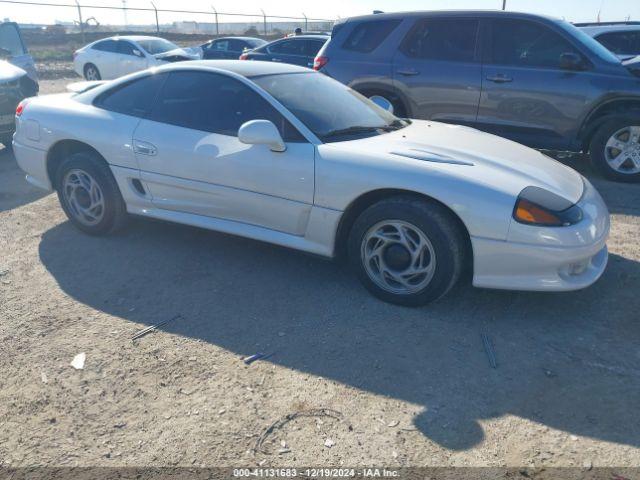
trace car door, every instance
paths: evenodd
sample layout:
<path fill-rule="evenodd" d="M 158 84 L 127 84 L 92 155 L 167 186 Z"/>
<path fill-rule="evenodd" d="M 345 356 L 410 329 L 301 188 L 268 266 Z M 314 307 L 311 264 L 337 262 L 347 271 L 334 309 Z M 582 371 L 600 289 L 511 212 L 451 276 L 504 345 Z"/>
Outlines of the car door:
<path fill-rule="evenodd" d="M 304 51 L 305 47 L 305 43 L 304 39 L 298 38 L 289 38 L 272 44 L 266 48 L 268 54 L 267 56 L 270 61 L 275 62 L 279 62 L 293 64 L 303 66 L 307 66 L 308 61 Z"/>
<path fill-rule="evenodd" d="M 6 57 L 9 62 L 26 71 L 30 78 L 37 82 L 37 75 L 33 58 L 29 54 L 22 39 L 18 25 L 13 22 L 0 23 L 0 50 L 5 55 L 0 55 L 0 59 Z"/>
<path fill-rule="evenodd" d="M 141 121 L 135 132 L 133 142 L 141 172 L 141 177 L 150 190 L 157 208 L 250 224 L 296 235 L 304 235 L 313 200 L 314 188 L 314 146 L 307 142 L 294 127 L 261 96 L 243 82 L 225 75 L 200 71 L 177 71 L 170 74 L 148 118 Z M 245 122 L 254 119 L 267 119 L 273 121 L 282 133 L 287 149 L 282 153 L 273 152 L 267 146 L 242 144 L 237 137 L 238 128 Z"/>
<path fill-rule="evenodd" d="M 418 19 L 402 41 L 393 59 L 393 85 L 409 101 L 412 117 L 467 124 L 475 123 L 480 98 L 481 86 L 481 68 L 478 45 L 479 31 L 479 20 L 472 18 L 458 17 L 452 18 L 436 16 Z"/>
<path fill-rule="evenodd" d="M 112 39 L 105 40 L 95 44 L 89 49 L 90 55 L 88 55 L 87 62 L 93 63 L 98 69 L 103 80 L 115 79 L 120 76 L 120 66 L 117 42 Z"/>
<path fill-rule="evenodd" d="M 141 49 L 136 46 L 132 43 L 126 40 L 119 40 L 117 43 L 117 49 L 119 56 L 120 63 L 118 68 L 119 72 L 119 76 L 125 75 L 146 69 L 148 62 Z"/>
<path fill-rule="evenodd" d="M 478 128 L 503 136 L 533 147 L 556 149 L 570 148 L 570 139 L 575 136 L 586 105 L 589 99 L 592 77 L 588 60 L 560 31 L 552 29 L 548 24 L 532 20 L 510 19 L 493 19 L 486 24 L 483 58 L 483 85 L 477 123 Z M 564 53 L 577 56 L 585 67 L 581 70 L 570 70 L 561 68 L 561 57 Z"/>
<path fill-rule="evenodd" d="M 232 58 L 228 55 L 229 53 L 229 39 L 221 39 L 219 40 L 215 40 L 210 43 L 208 47 L 205 51 L 205 59 L 219 59 Z"/>

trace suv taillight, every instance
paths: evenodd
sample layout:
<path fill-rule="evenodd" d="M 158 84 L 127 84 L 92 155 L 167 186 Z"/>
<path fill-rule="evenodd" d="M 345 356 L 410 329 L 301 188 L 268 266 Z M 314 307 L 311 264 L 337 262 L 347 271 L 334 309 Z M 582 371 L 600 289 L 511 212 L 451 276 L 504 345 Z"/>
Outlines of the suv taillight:
<path fill-rule="evenodd" d="M 17 105 L 15 114 L 17 117 L 21 116 L 28 102 L 26 99 L 24 100 L 23 100 Z"/>
<path fill-rule="evenodd" d="M 327 64 L 329 59 L 327 57 L 321 56 L 317 56 L 314 60 L 313 69 L 317 71 L 321 69 Z"/>

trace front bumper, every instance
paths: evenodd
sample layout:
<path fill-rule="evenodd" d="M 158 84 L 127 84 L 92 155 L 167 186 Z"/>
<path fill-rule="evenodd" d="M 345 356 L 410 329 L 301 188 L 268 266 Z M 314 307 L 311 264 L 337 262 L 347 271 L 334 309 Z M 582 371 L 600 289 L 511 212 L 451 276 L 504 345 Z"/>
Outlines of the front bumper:
<path fill-rule="evenodd" d="M 607 265 L 608 255 L 606 244 L 610 228 L 609 214 L 603 200 L 593 186 L 585 178 L 585 190 L 582 198 L 578 203 L 584 213 L 584 219 L 577 224 L 569 227 L 534 227 L 513 222 L 507 241 L 473 237 L 472 242 L 474 257 L 474 272 L 473 285 L 479 287 L 515 290 L 550 291 L 567 291 L 585 288 L 597 281 L 603 273 Z"/>

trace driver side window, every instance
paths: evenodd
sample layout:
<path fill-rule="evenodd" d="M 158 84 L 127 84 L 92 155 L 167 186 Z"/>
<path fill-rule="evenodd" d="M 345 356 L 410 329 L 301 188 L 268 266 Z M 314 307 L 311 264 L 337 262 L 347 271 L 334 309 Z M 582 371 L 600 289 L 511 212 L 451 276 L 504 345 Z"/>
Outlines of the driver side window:
<path fill-rule="evenodd" d="M 199 71 L 180 71 L 170 73 L 148 118 L 154 121 L 202 131 L 237 137 L 240 126 L 249 120 L 262 119 L 273 121 L 286 142 L 307 142 L 300 133 L 260 95 L 241 82 L 228 76 Z"/>
<path fill-rule="evenodd" d="M 570 53 L 583 57 L 570 43 L 557 33 L 547 27 L 533 22 L 516 20 L 494 20 L 490 42 L 491 64 L 522 67 L 559 68 L 561 54 Z"/>

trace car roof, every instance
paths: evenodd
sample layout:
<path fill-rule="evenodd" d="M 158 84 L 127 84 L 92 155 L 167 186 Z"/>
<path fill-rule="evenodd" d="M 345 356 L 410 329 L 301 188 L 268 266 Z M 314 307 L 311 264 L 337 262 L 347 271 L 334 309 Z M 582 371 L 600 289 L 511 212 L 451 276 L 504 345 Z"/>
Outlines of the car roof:
<path fill-rule="evenodd" d="M 590 26 L 578 27 L 586 33 L 592 36 L 598 35 L 603 33 L 614 32 L 640 31 L 640 25 L 609 25 L 605 26 Z"/>
<path fill-rule="evenodd" d="M 304 34 L 300 35 L 294 35 L 279 39 L 273 41 L 272 43 L 284 40 L 291 40 L 295 39 L 306 40 L 310 39 L 327 40 L 330 38 L 329 35 L 319 34 Z"/>
<path fill-rule="evenodd" d="M 100 39 L 99 41 L 104 40 L 126 40 L 132 41 L 155 40 L 166 40 L 162 38 L 154 36 L 134 35 L 118 35 L 114 36 Z"/>
<path fill-rule="evenodd" d="M 248 78 L 266 75 L 271 75 L 293 73 L 317 73 L 307 68 L 290 64 L 269 62 L 234 60 L 196 60 L 194 61 L 176 62 L 158 67 L 158 71 L 184 70 L 187 67 L 208 68 L 213 71 L 220 70 L 225 70 Z"/>
<path fill-rule="evenodd" d="M 384 18 L 389 19 L 398 19 L 422 17 L 428 16 L 467 17 L 494 17 L 543 19 L 557 21 L 558 19 L 550 16 L 521 12 L 497 10 L 492 10 L 436 10 L 410 11 L 387 13 L 379 13 L 353 17 L 349 17 L 346 21 L 380 20 Z"/>
<path fill-rule="evenodd" d="M 211 42 L 219 40 L 227 40 L 231 39 L 242 40 L 252 40 L 267 41 L 257 37 L 243 36 L 224 36 L 226 37 L 221 37 L 213 38 L 207 42 Z"/>

